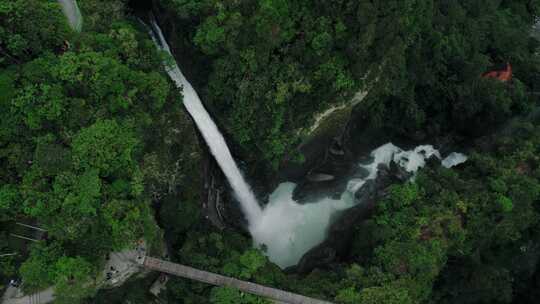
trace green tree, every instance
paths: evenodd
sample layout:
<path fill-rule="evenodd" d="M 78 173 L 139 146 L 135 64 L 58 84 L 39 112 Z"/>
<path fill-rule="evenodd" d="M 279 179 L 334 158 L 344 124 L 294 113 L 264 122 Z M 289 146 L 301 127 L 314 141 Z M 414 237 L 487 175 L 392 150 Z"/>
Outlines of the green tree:
<path fill-rule="evenodd" d="M 397 288 L 393 286 L 386 286 L 384 287 L 373 287 L 367 288 L 361 291 L 357 303 L 376 304 L 396 304 L 400 303 L 405 304 L 411 304 L 415 302 L 408 296 L 407 291 L 402 288 Z"/>
<path fill-rule="evenodd" d="M 33 247 L 30 256 L 20 267 L 19 272 L 25 283 L 24 287 L 26 292 L 34 292 L 47 287 L 54 283 L 56 278 L 55 262 L 62 256 L 62 250 L 58 243 L 47 246 L 48 245 L 38 244 Z"/>
<path fill-rule="evenodd" d="M 54 266 L 55 270 L 55 292 L 56 300 L 60 303 L 77 303 L 84 298 L 88 297 L 94 293 L 94 288 L 92 280 L 92 276 L 94 272 L 95 266 L 94 266 L 84 259 L 80 257 L 68 257 L 64 256 L 57 260 Z"/>
<path fill-rule="evenodd" d="M 16 186 L 7 184 L 0 187 L 0 221 L 4 221 L 9 219 L 21 211 L 19 210 L 21 203 L 21 198 Z"/>
<path fill-rule="evenodd" d="M 64 41 L 71 36 L 71 32 L 65 19 L 61 12 L 59 4 L 54 2 L 25 0 L 2 0 L 0 3 L 0 40 L 2 44 L 0 48 L 0 67 L 9 64 L 17 64 L 38 56 L 48 51 L 58 49 L 63 45 Z"/>
<path fill-rule="evenodd" d="M 115 120 L 103 120 L 97 122 L 91 126 L 80 131 L 75 137 L 73 141 L 73 158 L 76 167 L 82 169 L 90 169 L 94 168 L 98 169 L 101 176 L 109 176 L 113 174 L 121 174 L 132 173 L 136 168 L 136 163 L 134 157 L 135 150 L 138 142 L 133 133 L 128 127 L 119 125 Z"/>
<path fill-rule="evenodd" d="M 266 304 L 271 302 L 264 299 L 248 294 L 244 293 L 232 288 L 224 287 L 214 287 L 212 291 L 210 299 L 210 303 L 217 304 L 234 304 L 238 303 L 243 304 Z"/>

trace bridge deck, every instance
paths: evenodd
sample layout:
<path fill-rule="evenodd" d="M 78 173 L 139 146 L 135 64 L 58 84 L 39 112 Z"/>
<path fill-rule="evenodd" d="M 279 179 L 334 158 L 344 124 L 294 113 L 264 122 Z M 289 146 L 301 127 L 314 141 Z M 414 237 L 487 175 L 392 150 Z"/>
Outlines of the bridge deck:
<path fill-rule="evenodd" d="M 143 263 L 144 267 L 169 274 L 194 280 L 218 286 L 232 287 L 245 292 L 271 299 L 280 302 L 295 304 L 332 304 L 332 303 L 273 288 L 217 274 L 170 262 L 150 257 L 145 257 Z"/>

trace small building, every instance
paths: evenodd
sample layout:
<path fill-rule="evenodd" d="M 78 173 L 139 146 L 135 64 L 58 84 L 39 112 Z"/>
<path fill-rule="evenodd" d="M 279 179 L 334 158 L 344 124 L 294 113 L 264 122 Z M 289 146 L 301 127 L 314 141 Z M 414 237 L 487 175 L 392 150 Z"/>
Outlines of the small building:
<path fill-rule="evenodd" d="M 497 79 L 503 82 L 508 82 L 512 80 L 512 67 L 510 63 L 506 63 L 506 65 L 504 69 L 499 69 L 490 71 L 483 74 L 482 75 L 483 78 L 490 78 Z"/>

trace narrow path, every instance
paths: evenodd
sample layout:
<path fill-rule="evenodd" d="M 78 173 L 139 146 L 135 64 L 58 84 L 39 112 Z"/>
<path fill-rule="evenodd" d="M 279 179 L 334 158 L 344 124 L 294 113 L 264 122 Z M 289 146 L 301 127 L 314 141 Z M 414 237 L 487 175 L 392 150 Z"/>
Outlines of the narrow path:
<path fill-rule="evenodd" d="M 1 303 L 4 304 L 43 304 L 52 302 L 54 299 L 54 289 L 51 287 L 49 288 L 37 293 L 20 297 L 10 297 L 4 296 Z"/>
<path fill-rule="evenodd" d="M 221 275 L 166 261 L 150 257 L 145 257 L 139 261 L 145 268 L 166 273 L 173 275 L 190 279 L 218 286 L 223 286 L 235 288 L 242 291 L 267 298 L 281 303 L 298 304 L 331 304 L 331 302 L 324 301 L 277 289 Z"/>
<path fill-rule="evenodd" d="M 146 244 L 142 242 L 134 249 L 127 249 L 122 251 L 110 253 L 109 258 L 102 271 L 101 277 L 106 279 L 97 284 L 101 287 L 106 285 L 109 287 L 116 287 L 120 286 L 129 278 L 141 270 L 138 264 L 135 262 L 138 257 L 142 257 L 145 253 Z M 6 291 L 0 300 L 0 304 L 44 304 L 52 302 L 55 298 L 54 293 L 54 287 L 51 287 L 42 291 L 32 294 L 24 295 L 21 290 L 10 286 Z M 109 273 L 110 277 L 106 274 Z"/>

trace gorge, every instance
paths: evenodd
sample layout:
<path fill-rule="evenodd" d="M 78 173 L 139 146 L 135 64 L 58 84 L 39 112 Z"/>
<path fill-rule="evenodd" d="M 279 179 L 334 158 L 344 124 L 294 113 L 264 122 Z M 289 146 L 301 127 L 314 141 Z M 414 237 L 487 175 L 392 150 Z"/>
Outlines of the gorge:
<path fill-rule="evenodd" d="M 359 166 L 368 173 L 364 178 L 356 178 L 349 181 L 346 189 L 338 199 L 324 197 L 318 200 L 300 204 L 292 199 L 295 184 L 288 182 L 280 184 L 269 197 L 268 203 L 265 207 L 261 208 L 248 184 L 243 177 L 228 148 L 225 140 L 210 116 L 206 111 L 198 95 L 182 73 L 175 62 L 170 66 L 165 63 L 166 71 L 179 88 L 183 89 L 184 104 L 198 127 L 218 164 L 223 171 L 230 185 L 244 212 L 249 224 L 248 228 L 254 240 L 255 245 L 264 249 L 270 260 L 283 268 L 295 265 L 307 251 L 323 241 L 330 225 L 337 214 L 361 202 L 355 201 L 354 196 L 366 181 L 375 179 L 380 165 L 389 166 L 393 160 L 409 172 L 413 173 L 425 165 L 425 160 L 434 155 L 440 159 L 440 153 L 431 146 L 420 146 L 410 151 L 404 151 L 390 143 L 382 146 L 371 152 L 371 162 Z M 173 56 L 168 45 L 156 20 L 152 19 L 152 36 L 157 46 L 169 55 Z M 443 160 L 443 166 L 450 167 L 466 161 L 465 155 L 453 153 L 448 158 Z"/>

